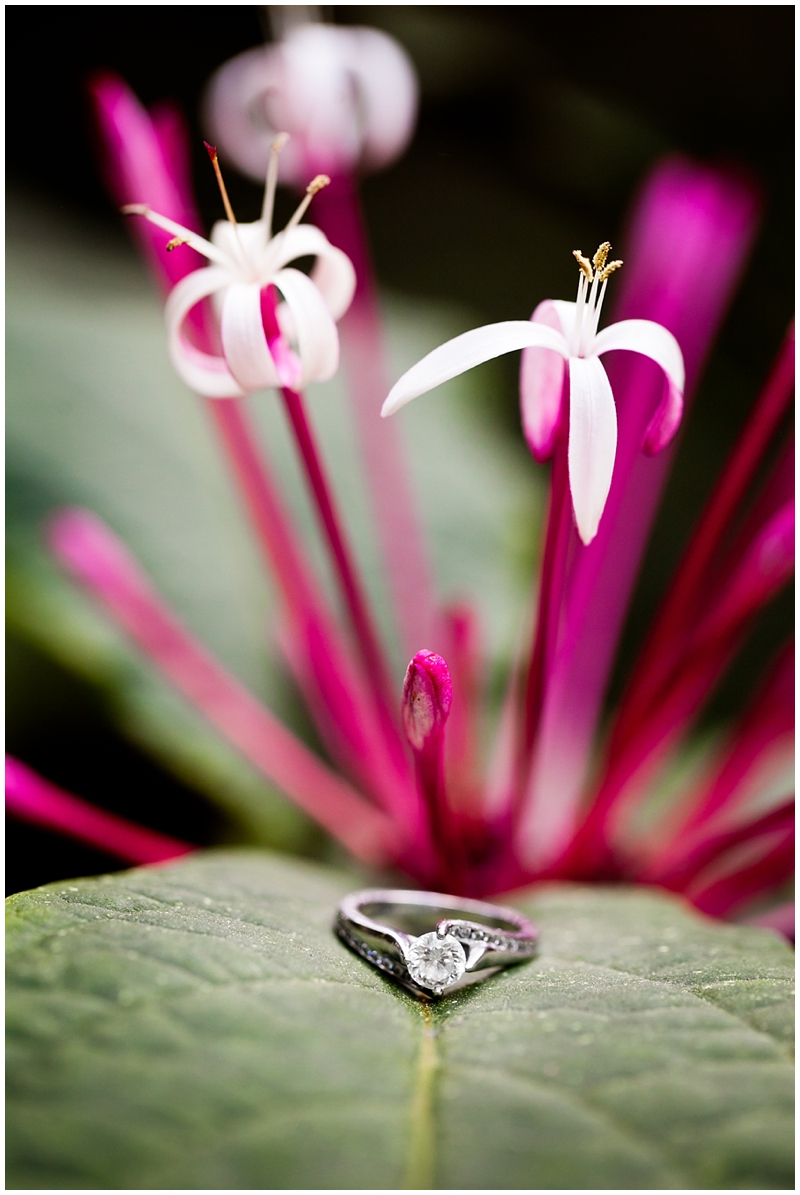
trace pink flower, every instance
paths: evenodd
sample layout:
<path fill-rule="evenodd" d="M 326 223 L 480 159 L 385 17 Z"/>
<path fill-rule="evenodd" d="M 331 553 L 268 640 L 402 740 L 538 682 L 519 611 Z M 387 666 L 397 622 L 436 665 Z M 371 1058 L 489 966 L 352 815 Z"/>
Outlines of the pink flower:
<path fill-rule="evenodd" d="M 779 446 L 792 391 L 793 334 L 787 341 L 679 568 L 598 757 L 596 740 L 600 711 L 623 619 L 672 453 L 666 446 L 730 301 L 756 225 L 759 204 L 748 187 L 725 173 L 672 158 L 656 167 L 639 198 L 628 235 L 628 267 L 617 302 L 618 323 L 596 333 L 608 245 L 586 264 L 576 305 L 547 303 L 528 321 L 471 332 L 414 367 L 390 397 L 393 408 L 480 359 L 527 345 L 522 381 L 523 422 L 537 454 L 554 458 L 533 639 L 516 664 L 485 781 L 477 764 L 479 655 L 472 612 L 434 608 L 424 642 L 416 642 L 401 693 L 368 603 L 300 393 L 277 378 L 339 584 L 350 637 L 325 596 L 249 429 L 237 392 L 206 399 L 282 602 L 280 641 L 333 763 L 321 760 L 198 644 L 158 594 L 124 544 L 88 511 L 62 511 L 49 526 L 50 550 L 154 664 L 248 759 L 360 859 L 371 865 L 399 867 L 423 885 L 482 895 L 541 878 L 621 879 L 664 884 L 717 916 L 740 915 L 754 901 L 778 890 L 789 872 L 793 808 L 785 791 L 759 805 L 758 777 L 784 755 L 791 730 L 788 651 L 773 666 L 762 691 L 707 771 L 656 824 L 643 829 L 636 817 L 654 779 L 680 743 L 761 609 L 791 576 L 794 511 L 790 454 Z M 160 196 L 166 219 L 196 230 L 190 196 L 163 133 L 119 83 L 103 80 L 96 90 L 118 202 L 148 203 L 148 191 Z M 353 360 L 375 355 L 373 293 L 362 252 L 356 252 L 360 324 L 352 330 Z M 200 304 L 187 321 L 187 338 L 205 353 L 213 349 L 214 313 Z M 166 287 L 182 284 L 163 240 L 143 242 Z M 271 351 L 282 335 L 273 305 L 260 306 L 260 332 Z M 570 360 L 570 434 L 561 433 L 566 360 Z M 341 207 L 341 227 L 358 247 L 355 209 Z M 53 824 L 78 834 L 64 806 Z M 623 348 L 609 359 L 607 378 L 598 354 Z"/>

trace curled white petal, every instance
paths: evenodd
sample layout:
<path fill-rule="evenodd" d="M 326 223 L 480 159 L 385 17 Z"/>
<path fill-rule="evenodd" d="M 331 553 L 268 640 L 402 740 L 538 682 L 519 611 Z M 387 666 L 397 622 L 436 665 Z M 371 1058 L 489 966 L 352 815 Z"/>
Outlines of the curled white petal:
<path fill-rule="evenodd" d="M 218 267 L 210 267 L 190 273 L 176 285 L 168 297 L 165 308 L 169 353 L 176 372 L 187 385 L 202 395 L 215 398 L 240 397 L 244 392 L 233 376 L 223 358 L 202 352 L 187 340 L 182 331 L 184 320 L 193 307 L 203 299 L 227 287 L 231 279 L 228 271 Z"/>
<path fill-rule="evenodd" d="M 279 377 L 266 340 L 261 317 L 260 290 L 259 285 L 238 283 L 229 286 L 224 296 L 220 327 L 222 346 L 227 364 L 243 391 L 248 392 L 280 385 Z"/>
<path fill-rule="evenodd" d="M 270 255 L 270 264 L 273 268 L 278 269 L 303 256 L 315 256 L 317 260 L 312 270 L 311 278 L 322 296 L 334 320 L 338 320 L 349 308 L 356 287 L 356 275 L 353 265 L 345 253 L 332 245 L 320 229 L 310 224 L 300 224 L 289 230 L 285 235 L 279 234 L 275 239 L 274 261 Z"/>
<path fill-rule="evenodd" d="M 556 329 L 527 321 L 508 321 L 478 328 L 465 333 L 438 347 L 407 371 L 395 384 L 384 403 L 381 412 L 382 418 L 390 415 L 418 396 L 484 362 L 509 352 L 532 346 L 552 349 L 566 359 L 569 354 L 565 338 Z"/>
<path fill-rule="evenodd" d="M 333 319 L 320 293 L 312 281 L 299 271 L 290 268 L 279 271 L 274 280 L 275 284 L 282 293 L 291 312 L 294 333 L 302 368 L 301 385 L 314 381 L 324 381 L 332 377 L 338 367 L 339 355 L 338 333 Z"/>
<path fill-rule="evenodd" d="M 609 351 L 622 350 L 637 352 L 648 357 L 658 364 L 678 391 L 682 394 L 685 386 L 685 369 L 681 349 L 674 335 L 661 325 L 652 321 L 639 319 L 630 319 L 613 324 L 599 332 L 595 338 L 591 350 L 592 355 L 597 356 Z"/>
<path fill-rule="evenodd" d="M 570 386 L 570 420 L 568 454 L 569 479 L 574 511 L 579 534 L 584 545 L 590 543 L 595 537 L 610 489 L 617 444 L 617 420 L 612 390 L 603 366 L 597 357 L 583 359 L 574 357 L 569 360 Z"/>

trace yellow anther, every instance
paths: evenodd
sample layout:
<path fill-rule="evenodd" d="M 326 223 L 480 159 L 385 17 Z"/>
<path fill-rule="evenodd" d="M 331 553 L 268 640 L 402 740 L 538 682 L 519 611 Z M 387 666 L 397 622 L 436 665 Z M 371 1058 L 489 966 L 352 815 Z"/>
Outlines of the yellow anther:
<path fill-rule="evenodd" d="M 166 251 L 170 252 L 183 245 L 188 243 L 185 239 L 179 236 L 176 236 L 166 244 Z"/>
<path fill-rule="evenodd" d="M 592 282 L 594 277 L 591 262 L 587 258 L 583 256 L 581 250 L 576 250 L 572 252 L 578 264 L 581 271 L 584 275 L 588 282 Z"/>
<path fill-rule="evenodd" d="M 290 138 L 289 134 L 285 132 L 281 132 L 276 137 L 271 146 L 271 151 L 276 154 L 280 153 Z"/>
<path fill-rule="evenodd" d="M 314 178 L 308 186 L 306 190 L 307 195 L 312 196 L 325 187 L 330 184 L 330 178 L 326 175 L 320 174 Z"/>
<path fill-rule="evenodd" d="M 610 242 L 606 241 L 599 246 L 593 258 L 593 263 L 596 270 L 602 271 L 606 263 L 611 246 Z"/>
<path fill-rule="evenodd" d="M 620 268 L 623 264 L 623 260 L 616 260 L 609 263 L 599 274 L 599 278 L 601 282 L 605 282 L 611 274 Z"/>

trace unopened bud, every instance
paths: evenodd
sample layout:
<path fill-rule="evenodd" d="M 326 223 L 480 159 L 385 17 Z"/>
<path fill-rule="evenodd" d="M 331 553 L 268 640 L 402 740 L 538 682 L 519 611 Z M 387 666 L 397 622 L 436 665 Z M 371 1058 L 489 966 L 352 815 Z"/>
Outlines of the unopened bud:
<path fill-rule="evenodd" d="M 404 728 L 412 748 L 422 751 L 433 734 L 441 733 L 448 718 L 452 697 L 452 685 L 447 663 L 442 657 L 430 651 L 422 650 L 415 655 L 408 667 L 404 682 L 402 710 Z"/>

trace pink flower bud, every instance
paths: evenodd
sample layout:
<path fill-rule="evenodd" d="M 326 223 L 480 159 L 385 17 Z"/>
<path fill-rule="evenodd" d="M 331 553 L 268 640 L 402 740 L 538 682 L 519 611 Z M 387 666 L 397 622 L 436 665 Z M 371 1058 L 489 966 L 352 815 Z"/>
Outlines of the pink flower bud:
<path fill-rule="evenodd" d="M 441 734 L 449 714 L 452 697 L 452 685 L 449 671 L 446 661 L 434 652 L 423 650 L 415 655 L 408 667 L 404 683 L 402 713 L 405 732 L 413 749 L 422 751 L 432 738 Z"/>

